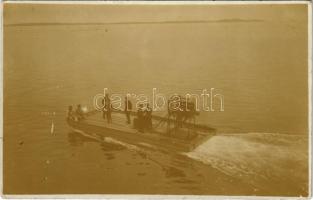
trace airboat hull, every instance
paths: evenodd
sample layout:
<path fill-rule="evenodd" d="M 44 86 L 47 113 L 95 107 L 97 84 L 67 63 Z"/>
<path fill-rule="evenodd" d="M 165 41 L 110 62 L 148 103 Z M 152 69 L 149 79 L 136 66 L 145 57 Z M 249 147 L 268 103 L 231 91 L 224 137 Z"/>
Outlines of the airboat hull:
<path fill-rule="evenodd" d="M 102 118 L 102 114 L 99 112 L 93 114 L 89 116 L 85 119 L 80 121 L 69 120 L 67 121 L 72 130 L 78 133 L 88 137 L 96 139 L 96 140 L 105 141 L 106 138 L 112 138 L 119 141 L 138 146 L 143 146 L 149 148 L 153 148 L 161 150 L 173 151 L 180 152 L 188 152 L 192 150 L 202 143 L 208 140 L 212 136 L 214 135 L 214 132 L 206 133 L 195 133 L 185 129 L 173 130 L 170 132 L 166 132 L 166 125 L 160 126 L 152 130 L 147 130 L 142 133 L 137 130 L 130 124 L 126 124 L 126 117 L 121 113 L 112 113 L 112 123 L 107 123 L 106 120 Z M 154 125 L 160 122 L 153 120 Z M 132 120 L 134 117 L 132 115 Z"/>

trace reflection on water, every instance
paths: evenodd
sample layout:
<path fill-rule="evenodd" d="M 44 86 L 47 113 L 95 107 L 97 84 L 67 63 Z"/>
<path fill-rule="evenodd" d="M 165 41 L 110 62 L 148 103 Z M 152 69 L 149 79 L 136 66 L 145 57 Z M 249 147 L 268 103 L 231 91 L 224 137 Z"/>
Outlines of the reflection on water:
<path fill-rule="evenodd" d="M 71 145 L 75 146 L 79 146 L 84 144 L 86 142 L 95 142 L 95 140 L 87 137 L 83 137 L 82 135 L 78 134 L 75 132 L 69 132 L 68 135 L 68 141 Z"/>
<path fill-rule="evenodd" d="M 167 167 L 169 168 L 164 168 L 165 173 L 167 178 L 178 177 L 185 177 L 185 175 L 183 171 L 173 167 Z"/>
<path fill-rule="evenodd" d="M 127 148 L 120 145 L 118 145 L 113 143 L 105 142 L 105 140 L 101 142 L 99 142 L 99 140 L 88 137 L 86 137 L 78 133 L 74 132 L 69 132 L 68 135 L 68 141 L 71 145 L 75 146 L 79 146 L 82 145 L 87 142 L 91 142 L 100 143 L 101 149 L 106 152 L 109 151 L 117 151 L 126 149 Z"/>
<path fill-rule="evenodd" d="M 122 151 L 128 149 L 124 146 L 119 144 L 110 143 L 110 142 L 101 141 L 87 137 L 75 132 L 69 132 L 68 135 L 68 140 L 71 145 L 76 146 L 80 146 L 84 145 L 84 143 L 92 142 L 101 146 L 101 150 L 104 151 L 104 155 L 107 160 L 111 160 L 116 158 L 114 152 L 118 151 Z M 171 161 L 174 165 L 172 166 L 166 166 L 166 163 L 161 163 L 157 160 L 153 160 L 152 153 L 151 151 L 150 155 L 147 150 L 142 150 L 135 153 L 142 158 L 151 162 L 153 162 L 161 167 L 165 174 L 166 179 L 167 178 L 175 178 L 186 177 L 184 171 L 178 168 L 174 167 L 175 165 L 178 166 L 182 164 L 186 165 L 188 163 L 183 161 L 183 157 L 186 161 L 186 157 L 181 155 L 177 154 L 172 155 L 173 157 Z M 140 166 L 149 166 L 150 164 L 149 162 L 145 161 L 146 162 L 141 161 L 136 163 Z M 188 181 L 179 180 L 175 180 L 175 182 L 180 183 L 188 183 Z M 144 176 L 147 174 L 143 172 L 140 172 L 136 174 L 139 176 Z M 128 161 L 125 165 L 131 165 Z M 136 160 L 136 156 L 132 157 Z"/>

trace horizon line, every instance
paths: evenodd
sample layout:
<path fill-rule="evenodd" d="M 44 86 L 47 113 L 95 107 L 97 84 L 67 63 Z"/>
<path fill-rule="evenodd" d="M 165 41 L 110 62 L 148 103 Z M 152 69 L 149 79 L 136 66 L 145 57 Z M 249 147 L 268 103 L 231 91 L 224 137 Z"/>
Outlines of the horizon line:
<path fill-rule="evenodd" d="M 262 22 L 266 20 L 256 19 L 240 19 L 234 18 L 236 19 L 231 19 L 211 20 L 198 20 L 170 21 L 138 21 L 118 22 L 68 22 L 44 22 L 24 23 L 17 23 L 5 24 L 4 22 L 4 26 L 10 27 L 27 26 L 48 26 L 67 25 L 117 25 L 125 25 L 138 24 L 136 25 L 145 24 L 185 24 L 196 23 L 200 24 L 207 23 L 237 23 L 244 22 L 248 23 L 255 22 Z"/>

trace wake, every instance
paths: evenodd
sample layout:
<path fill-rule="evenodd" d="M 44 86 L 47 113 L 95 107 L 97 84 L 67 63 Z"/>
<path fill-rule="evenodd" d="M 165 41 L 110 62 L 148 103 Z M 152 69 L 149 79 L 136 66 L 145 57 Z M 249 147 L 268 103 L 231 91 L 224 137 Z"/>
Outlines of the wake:
<path fill-rule="evenodd" d="M 198 147 L 194 151 L 184 154 L 191 158 L 209 165 L 230 176 L 248 180 L 249 181 L 256 182 L 270 180 L 280 180 L 288 178 L 294 180 L 305 180 L 307 176 L 308 162 L 308 140 L 307 136 L 301 135 L 292 135 L 273 133 L 249 133 L 245 134 L 229 134 L 217 135 Z"/>

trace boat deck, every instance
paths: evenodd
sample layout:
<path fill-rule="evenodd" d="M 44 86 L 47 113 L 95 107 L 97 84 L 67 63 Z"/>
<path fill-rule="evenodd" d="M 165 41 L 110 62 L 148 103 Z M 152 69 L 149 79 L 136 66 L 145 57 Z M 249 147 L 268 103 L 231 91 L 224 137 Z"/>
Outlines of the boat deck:
<path fill-rule="evenodd" d="M 100 126 L 104 128 L 115 129 L 129 132 L 130 133 L 136 133 L 137 131 L 138 130 L 134 129 L 132 124 L 127 124 L 126 116 L 121 114 L 122 113 L 112 113 L 112 122 L 110 123 L 107 122 L 107 119 L 103 119 L 101 111 L 97 113 L 88 117 L 84 120 L 84 123 L 87 123 L 93 125 Z M 131 116 L 131 121 L 133 121 L 134 116 Z"/>
<path fill-rule="evenodd" d="M 112 112 L 112 122 L 110 123 L 107 122 L 107 119 L 103 119 L 101 111 L 88 117 L 87 118 L 84 122 L 92 125 L 99 126 L 105 128 L 117 130 L 124 131 L 128 133 L 139 133 L 139 131 L 138 130 L 134 128 L 133 123 L 135 116 L 133 115 L 130 116 L 131 120 L 131 124 L 127 124 L 126 116 L 124 113 Z M 144 134 L 145 133 L 150 134 L 148 133 L 159 134 L 169 136 L 166 132 L 167 132 L 167 124 L 153 118 L 152 123 L 153 130 L 145 130 Z M 191 131 L 190 130 L 188 134 L 188 129 L 183 128 L 178 131 L 173 131 L 170 133 L 170 137 L 171 137 L 184 140 L 185 139 L 191 139 L 196 136 L 194 132 Z"/>
<path fill-rule="evenodd" d="M 94 137 L 111 137 L 122 140 L 129 143 L 136 144 L 140 143 L 151 144 L 168 148 L 175 149 L 179 151 L 188 151 L 194 148 L 204 141 L 205 141 L 214 134 L 206 132 L 196 131 L 189 128 L 169 129 L 167 125 L 166 119 L 155 115 L 152 119 L 152 123 L 154 128 L 151 130 L 145 130 L 143 134 L 133 127 L 133 122 L 136 115 L 132 112 L 131 119 L 131 124 L 128 124 L 127 122 L 125 113 L 121 112 L 112 112 L 112 122 L 108 124 L 107 119 L 103 119 L 102 112 L 93 112 L 88 115 L 85 119 L 78 122 L 72 121 L 68 121 L 69 125 L 75 129 L 83 132 Z"/>

